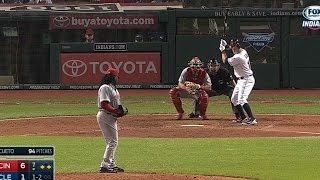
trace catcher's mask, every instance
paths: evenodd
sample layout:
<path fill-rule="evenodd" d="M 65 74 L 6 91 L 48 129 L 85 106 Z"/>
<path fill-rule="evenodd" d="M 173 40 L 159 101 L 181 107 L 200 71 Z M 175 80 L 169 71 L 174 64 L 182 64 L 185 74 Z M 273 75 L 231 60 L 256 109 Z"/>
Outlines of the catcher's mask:
<path fill-rule="evenodd" d="M 218 60 L 214 59 L 210 59 L 208 62 L 207 66 L 209 71 L 215 74 L 217 73 L 220 67 L 220 62 L 219 64 Z"/>
<path fill-rule="evenodd" d="M 200 57 L 193 57 L 188 64 L 192 69 L 200 69 L 202 66 L 203 65 L 200 59 L 198 58 Z"/>

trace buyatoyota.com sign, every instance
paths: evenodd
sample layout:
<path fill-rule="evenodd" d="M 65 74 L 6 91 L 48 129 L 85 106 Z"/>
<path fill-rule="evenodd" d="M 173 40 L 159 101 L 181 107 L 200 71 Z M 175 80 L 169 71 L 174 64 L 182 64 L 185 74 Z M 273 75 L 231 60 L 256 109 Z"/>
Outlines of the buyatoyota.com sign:
<path fill-rule="evenodd" d="M 161 75 L 161 69 L 160 52 L 141 52 L 137 53 L 125 52 L 113 52 L 108 53 L 60 53 L 60 84 L 64 85 L 89 84 L 99 84 L 102 77 L 106 72 L 109 67 L 119 69 L 120 75 L 119 84 L 133 84 L 156 83 L 160 83 Z"/>
<path fill-rule="evenodd" d="M 102 29 L 125 29 L 134 28 L 138 29 L 157 28 L 158 22 L 158 16 L 153 14 L 141 14 L 137 15 L 123 14 L 115 15 L 103 14 L 97 15 L 93 14 L 89 16 L 90 15 L 79 15 L 73 14 L 75 15 L 58 15 L 49 17 L 49 29 L 83 29 L 87 28 Z"/>

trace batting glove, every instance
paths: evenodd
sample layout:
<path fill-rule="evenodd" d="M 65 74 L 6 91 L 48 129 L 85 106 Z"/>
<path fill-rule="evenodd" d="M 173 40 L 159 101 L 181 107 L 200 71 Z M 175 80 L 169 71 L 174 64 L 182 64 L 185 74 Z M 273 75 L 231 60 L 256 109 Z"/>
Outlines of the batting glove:
<path fill-rule="evenodd" d="M 226 41 L 223 39 L 221 39 L 220 43 L 223 47 L 224 46 L 228 45 Z"/>
<path fill-rule="evenodd" d="M 220 44 L 219 50 L 222 52 L 225 50 L 225 46 L 224 46 Z"/>

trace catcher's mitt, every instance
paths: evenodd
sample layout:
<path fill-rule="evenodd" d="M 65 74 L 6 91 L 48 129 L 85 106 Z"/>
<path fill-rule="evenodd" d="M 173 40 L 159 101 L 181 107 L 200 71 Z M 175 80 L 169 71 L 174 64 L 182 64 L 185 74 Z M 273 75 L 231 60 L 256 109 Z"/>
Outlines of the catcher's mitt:
<path fill-rule="evenodd" d="M 119 105 L 117 111 L 117 115 L 116 116 L 118 117 L 122 117 L 128 114 L 128 109 L 122 105 Z"/>
<path fill-rule="evenodd" d="M 193 82 L 187 81 L 184 83 L 186 87 L 186 89 L 189 93 L 193 95 L 197 93 L 200 88 L 200 85 Z"/>

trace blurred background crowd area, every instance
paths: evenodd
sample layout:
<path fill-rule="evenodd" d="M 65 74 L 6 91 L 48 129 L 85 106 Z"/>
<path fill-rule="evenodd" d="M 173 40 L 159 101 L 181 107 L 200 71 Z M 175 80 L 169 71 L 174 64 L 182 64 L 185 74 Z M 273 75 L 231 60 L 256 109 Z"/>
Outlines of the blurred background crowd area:
<path fill-rule="evenodd" d="M 182 7 L 189 8 L 203 8 L 226 7 L 245 7 L 268 8 L 301 8 L 306 7 L 312 5 L 320 5 L 320 0 L 0 0 L 0 3 L 6 3 L 13 4 L 11 3 L 30 4 L 40 4 L 38 3 L 45 4 L 78 4 L 85 3 L 83 4 L 92 3 L 156 3 L 165 4 L 163 3 L 170 4 L 180 4 L 184 6 Z"/>

